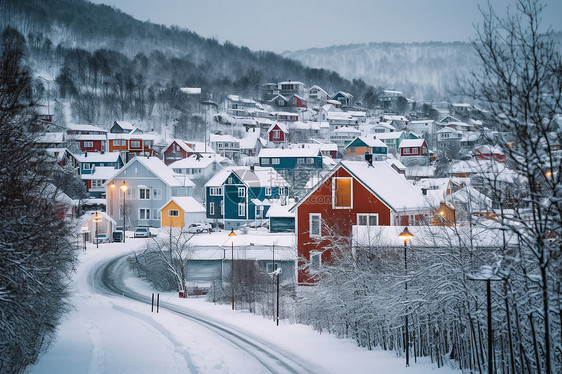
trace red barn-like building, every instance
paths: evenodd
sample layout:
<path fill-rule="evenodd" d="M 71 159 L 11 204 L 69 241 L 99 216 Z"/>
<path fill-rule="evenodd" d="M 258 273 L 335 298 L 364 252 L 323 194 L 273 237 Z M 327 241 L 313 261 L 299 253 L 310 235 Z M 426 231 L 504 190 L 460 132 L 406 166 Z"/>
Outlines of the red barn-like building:
<path fill-rule="evenodd" d="M 328 263 L 332 261 L 331 245 L 336 240 L 350 247 L 350 241 L 353 225 L 375 226 L 380 225 L 420 225 L 429 223 L 430 210 L 420 190 L 415 187 L 385 161 L 372 162 L 362 161 L 342 161 L 291 209 L 295 211 L 298 252 L 300 258 L 298 280 L 300 284 L 314 283 L 314 268 L 324 262 Z M 305 261 L 308 261 L 308 270 L 303 267 Z"/>
<path fill-rule="evenodd" d="M 272 124 L 268 130 L 268 141 L 272 143 L 285 143 L 287 140 L 288 130 L 286 125 L 279 123 L 274 123 L 276 124 Z"/>

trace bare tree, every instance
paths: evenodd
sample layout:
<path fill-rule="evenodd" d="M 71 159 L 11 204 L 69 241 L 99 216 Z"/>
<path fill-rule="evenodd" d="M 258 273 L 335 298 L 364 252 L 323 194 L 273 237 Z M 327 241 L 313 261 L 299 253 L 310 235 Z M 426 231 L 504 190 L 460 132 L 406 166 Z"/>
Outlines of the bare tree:
<path fill-rule="evenodd" d="M 471 82 L 464 91 L 488 107 L 493 121 L 502 134 L 501 145 L 508 159 L 508 163 L 519 173 L 523 180 L 515 191 L 507 191 L 489 186 L 500 208 L 496 212 L 503 227 L 517 235 L 520 245 L 519 251 L 513 259 L 511 268 L 505 269 L 513 287 L 523 286 L 529 293 L 523 296 L 529 302 L 524 310 L 529 317 L 535 347 L 540 346 L 529 359 L 530 363 L 537 371 L 552 373 L 562 370 L 560 355 L 560 303 L 559 282 L 561 261 L 560 256 L 560 245 L 562 201 L 560 152 L 558 148 L 562 140 L 562 132 L 557 120 L 562 112 L 561 102 L 562 88 L 562 61 L 551 31 L 541 25 L 541 14 L 546 7 L 535 0 L 519 0 L 515 11 L 502 18 L 496 15 L 491 7 L 482 11 L 483 21 L 477 30 L 478 36 L 474 46 L 480 59 L 480 68 L 473 73 Z M 514 205 L 507 215 L 505 206 L 508 202 Z M 532 308 L 533 302 L 538 302 L 541 308 Z"/>

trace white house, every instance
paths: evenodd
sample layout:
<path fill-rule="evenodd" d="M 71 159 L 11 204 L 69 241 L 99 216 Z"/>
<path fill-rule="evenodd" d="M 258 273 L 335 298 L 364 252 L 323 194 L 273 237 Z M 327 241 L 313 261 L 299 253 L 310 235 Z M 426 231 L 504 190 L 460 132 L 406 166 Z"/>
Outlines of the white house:
<path fill-rule="evenodd" d="M 169 166 L 175 173 L 184 175 L 191 179 L 201 177 L 208 178 L 215 174 L 219 170 L 221 170 L 220 160 L 224 158 L 222 156 L 214 154 L 196 154 L 177 161 L 169 165 Z"/>

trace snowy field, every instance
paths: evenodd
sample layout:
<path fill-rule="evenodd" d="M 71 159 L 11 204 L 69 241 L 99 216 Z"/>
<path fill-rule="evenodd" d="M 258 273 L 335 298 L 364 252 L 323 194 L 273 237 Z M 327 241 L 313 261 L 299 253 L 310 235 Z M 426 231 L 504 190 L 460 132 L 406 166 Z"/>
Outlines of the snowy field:
<path fill-rule="evenodd" d="M 157 313 L 151 311 L 151 305 L 116 295 L 110 295 L 99 289 L 94 278 L 95 269 L 102 263 L 112 258 L 144 248 L 145 239 L 128 238 L 126 244 L 120 243 L 100 244 L 99 249 L 89 243 L 86 252 L 80 253 L 80 261 L 73 285 L 74 291 L 72 301 L 74 308 L 60 327 L 57 339 L 30 372 L 34 374 L 67 373 L 242 373 L 292 372 L 281 366 L 265 366 L 257 357 L 258 353 L 242 350 L 239 346 L 201 324 L 163 308 Z M 372 351 L 357 347 L 351 340 L 340 340 L 328 334 L 319 334 L 307 326 L 280 322 L 280 326 L 275 326 L 274 321 L 242 311 L 232 311 L 229 305 L 215 305 L 202 298 L 179 299 L 176 292 L 160 294 L 161 303 L 174 305 L 208 317 L 231 330 L 241 332 L 249 341 L 264 345 L 273 352 L 280 352 L 302 364 L 303 372 L 332 373 L 461 373 L 448 368 L 438 369 L 425 358 L 405 369 L 405 359 L 396 356 L 394 352 Z M 129 274 L 126 280 L 126 286 L 149 297 L 153 291 L 148 284 Z"/>

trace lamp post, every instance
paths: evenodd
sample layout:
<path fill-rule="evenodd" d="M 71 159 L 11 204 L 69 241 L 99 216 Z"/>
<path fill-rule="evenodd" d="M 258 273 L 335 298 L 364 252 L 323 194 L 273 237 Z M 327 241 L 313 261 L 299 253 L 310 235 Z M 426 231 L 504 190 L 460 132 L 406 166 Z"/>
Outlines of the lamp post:
<path fill-rule="evenodd" d="M 95 234 L 96 248 L 99 248 L 98 227 L 99 221 L 100 223 L 102 219 L 101 216 L 97 210 L 94 216 L 95 228 Z"/>
<path fill-rule="evenodd" d="M 235 234 L 233 229 L 231 229 L 231 233 L 229 233 L 228 237 L 232 237 L 231 244 L 231 284 L 232 304 L 232 310 L 234 310 L 234 271 L 233 252 L 233 247 L 234 239 L 237 235 Z"/>
<path fill-rule="evenodd" d="M 120 187 L 121 191 L 123 191 L 123 197 L 124 195 L 123 204 L 123 243 L 125 243 L 126 233 L 126 195 L 128 187 L 124 180 Z"/>
<path fill-rule="evenodd" d="M 503 279 L 495 274 L 493 268 L 490 266 L 485 265 L 480 267 L 480 273 L 476 275 L 477 274 L 467 274 L 467 279 L 475 281 L 486 281 L 487 299 L 487 310 L 488 350 L 488 374 L 494 373 L 493 358 L 493 334 L 492 319 L 491 296 L 491 281 L 499 281 Z"/>
<path fill-rule="evenodd" d="M 405 283 L 405 295 L 407 299 L 407 242 L 415 236 L 409 232 L 406 226 L 403 231 L 397 236 L 404 241 L 404 273 L 406 278 Z M 409 367 L 409 327 L 408 314 L 409 312 L 408 307 L 406 304 L 405 323 L 405 347 L 406 363 L 406 367 Z"/>

